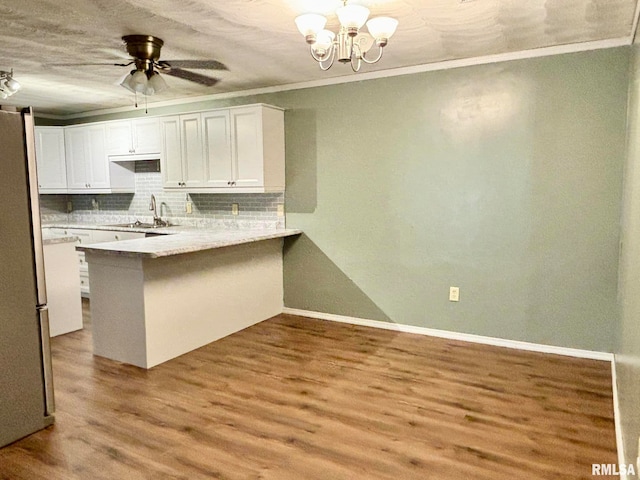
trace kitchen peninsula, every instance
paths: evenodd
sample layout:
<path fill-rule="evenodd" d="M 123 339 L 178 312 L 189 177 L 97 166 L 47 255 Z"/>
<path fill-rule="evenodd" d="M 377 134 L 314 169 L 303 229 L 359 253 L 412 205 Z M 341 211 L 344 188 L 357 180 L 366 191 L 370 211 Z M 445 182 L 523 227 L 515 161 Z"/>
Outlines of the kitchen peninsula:
<path fill-rule="evenodd" d="M 283 312 L 283 292 L 282 250 L 284 237 L 301 234 L 300 230 L 286 229 L 258 230 L 217 230 L 178 229 L 171 227 L 156 231 L 170 234 L 139 239 L 78 246 L 77 250 L 85 252 L 91 278 L 91 306 L 94 354 L 144 368 L 150 368 Z"/>

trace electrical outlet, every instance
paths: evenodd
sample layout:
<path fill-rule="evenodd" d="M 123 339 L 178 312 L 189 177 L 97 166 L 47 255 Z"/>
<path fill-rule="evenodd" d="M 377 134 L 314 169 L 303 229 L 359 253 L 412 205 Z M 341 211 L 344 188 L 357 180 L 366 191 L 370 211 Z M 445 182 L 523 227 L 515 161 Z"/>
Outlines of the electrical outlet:
<path fill-rule="evenodd" d="M 449 301 L 454 302 L 458 302 L 459 300 L 459 287 L 452 287 L 454 286 L 450 287 L 449 297 Z"/>
<path fill-rule="evenodd" d="M 277 216 L 279 217 L 283 217 L 284 215 L 284 205 L 282 204 L 278 204 L 277 207 Z"/>
<path fill-rule="evenodd" d="M 67 204 L 67 213 L 71 213 L 73 210 L 73 205 L 71 201 L 68 201 Z"/>
<path fill-rule="evenodd" d="M 234 203 L 230 206 L 232 207 L 231 210 L 232 215 L 238 215 L 239 211 L 239 205 L 236 203 Z"/>
<path fill-rule="evenodd" d="M 185 204 L 185 212 L 188 214 L 192 214 L 192 203 L 191 201 L 187 201 Z"/>

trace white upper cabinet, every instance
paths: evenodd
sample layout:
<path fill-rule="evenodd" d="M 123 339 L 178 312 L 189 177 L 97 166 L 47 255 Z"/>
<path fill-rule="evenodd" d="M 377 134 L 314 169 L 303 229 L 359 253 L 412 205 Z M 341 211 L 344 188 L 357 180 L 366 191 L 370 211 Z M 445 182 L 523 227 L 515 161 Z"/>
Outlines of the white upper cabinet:
<path fill-rule="evenodd" d="M 86 124 L 66 127 L 36 127 L 37 155 L 41 193 L 124 193 L 135 192 L 135 160 L 160 160 L 163 184 L 166 190 L 184 189 L 196 193 L 259 193 L 285 191 L 285 177 L 284 110 L 267 105 L 257 104 L 188 114 Z"/>
<path fill-rule="evenodd" d="M 232 186 L 237 188 L 248 187 L 259 187 L 264 186 L 264 151 L 262 122 L 263 118 L 263 108 L 248 107 L 231 111 L 231 121 L 233 134 L 232 151 Z"/>
<path fill-rule="evenodd" d="M 107 155 L 112 157 L 123 156 L 144 156 L 148 159 L 159 159 L 162 148 L 160 129 L 160 121 L 156 116 L 154 118 L 145 118 L 113 122 L 106 123 L 107 146 Z"/>
<path fill-rule="evenodd" d="M 111 156 L 114 155 L 130 155 L 134 152 L 132 138 L 132 129 L 130 121 L 123 121 L 119 122 L 114 122 L 106 125 L 107 145 L 107 155 Z"/>
<path fill-rule="evenodd" d="M 101 193 L 134 192 L 135 182 L 133 164 L 120 164 L 108 161 L 106 150 L 106 131 L 105 124 L 95 124 L 66 127 L 65 132 L 65 144 L 68 193 Z"/>
<path fill-rule="evenodd" d="M 51 193 L 67 193 L 67 187 L 64 131 L 64 127 L 35 127 L 37 172 L 39 188 L 39 192 L 44 194 Z"/>
<path fill-rule="evenodd" d="M 204 172 L 202 134 L 202 120 L 200 114 L 188 114 L 160 118 L 163 144 L 163 153 L 161 161 L 161 168 L 164 188 L 168 189 L 185 188 L 199 188 L 203 186 Z"/>
<path fill-rule="evenodd" d="M 183 186 L 189 188 L 197 188 L 203 186 L 205 171 L 203 152 L 202 121 L 200 114 L 189 114 L 180 116 L 182 162 Z"/>
<path fill-rule="evenodd" d="M 162 165 L 164 189 L 187 188 L 192 192 L 213 193 L 259 193 L 284 190 L 284 112 L 280 109 L 264 105 L 250 105 L 201 113 L 161 118 L 164 156 Z"/>
<path fill-rule="evenodd" d="M 67 180 L 69 191 L 85 191 L 89 189 L 89 167 L 87 157 L 87 131 L 85 127 L 68 127 L 65 132 Z"/>
<path fill-rule="evenodd" d="M 208 187 L 225 188 L 230 187 L 230 179 L 233 178 L 233 172 L 231 158 L 231 148 L 230 115 L 228 110 L 202 113 L 204 154 L 206 161 L 206 166 L 204 186 Z"/>

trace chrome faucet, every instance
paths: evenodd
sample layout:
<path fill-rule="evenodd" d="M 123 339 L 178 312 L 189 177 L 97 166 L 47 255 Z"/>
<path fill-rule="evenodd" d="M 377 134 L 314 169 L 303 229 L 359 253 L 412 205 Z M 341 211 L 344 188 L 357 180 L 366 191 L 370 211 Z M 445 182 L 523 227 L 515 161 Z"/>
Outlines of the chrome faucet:
<path fill-rule="evenodd" d="M 155 197 L 152 193 L 151 195 L 151 199 L 150 203 L 149 210 L 154 212 L 153 222 L 154 226 L 167 226 L 168 224 L 169 223 L 163 220 L 158 216 L 157 211 L 157 206 Z"/>

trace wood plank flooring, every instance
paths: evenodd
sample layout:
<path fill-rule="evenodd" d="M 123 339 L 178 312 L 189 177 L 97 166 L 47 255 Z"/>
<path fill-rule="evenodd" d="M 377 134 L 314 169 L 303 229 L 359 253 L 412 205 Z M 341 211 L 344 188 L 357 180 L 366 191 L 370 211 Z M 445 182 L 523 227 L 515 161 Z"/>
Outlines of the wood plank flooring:
<path fill-rule="evenodd" d="M 609 363 L 511 350 L 282 315 L 274 318 L 147 371 L 91 355 L 90 328 L 52 339 L 57 409 L 55 425 L 0 450 L 0 479 L 223 479 L 227 480 L 378 479 L 494 479 L 591 479 L 591 463 L 617 463 Z"/>

